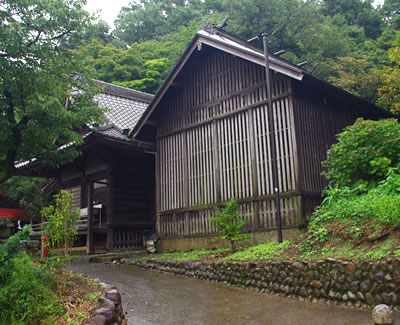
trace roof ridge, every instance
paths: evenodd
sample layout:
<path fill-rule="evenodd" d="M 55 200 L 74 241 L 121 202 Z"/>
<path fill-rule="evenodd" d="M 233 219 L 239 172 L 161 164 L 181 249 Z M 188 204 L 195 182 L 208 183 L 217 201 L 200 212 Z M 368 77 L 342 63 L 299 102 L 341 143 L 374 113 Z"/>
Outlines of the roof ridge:
<path fill-rule="evenodd" d="M 101 86 L 107 86 L 103 89 L 102 93 L 104 93 L 129 99 L 133 99 L 147 103 L 149 103 L 153 100 L 154 96 L 154 95 L 144 92 L 132 89 L 117 85 L 109 83 L 99 80 L 93 79 L 94 82 Z"/>

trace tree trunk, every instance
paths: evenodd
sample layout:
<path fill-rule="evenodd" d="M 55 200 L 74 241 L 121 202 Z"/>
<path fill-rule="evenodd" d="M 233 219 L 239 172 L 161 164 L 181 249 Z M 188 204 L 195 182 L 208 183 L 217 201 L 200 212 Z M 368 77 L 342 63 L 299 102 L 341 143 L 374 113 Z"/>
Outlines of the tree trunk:
<path fill-rule="evenodd" d="M 231 247 L 233 252 L 236 252 L 236 241 L 232 240 L 229 242 L 231 243 Z"/>
<path fill-rule="evenodd" d="M 64 256 L 66 256 L 68 252 L 68 244 L 67 227 L 67 219 L 64 215 L 64 234 L 65 232 L 64 239 Z"/>
<path fill-rule="evenodd" d="M 6 181 L 13 176 L 15 167 L 14 166 L 15 152 L 11 152 L 9 151 L 8 150 L 6 159 L 2 160 L 0 160 L 0 184 L 4 183 Z"/>

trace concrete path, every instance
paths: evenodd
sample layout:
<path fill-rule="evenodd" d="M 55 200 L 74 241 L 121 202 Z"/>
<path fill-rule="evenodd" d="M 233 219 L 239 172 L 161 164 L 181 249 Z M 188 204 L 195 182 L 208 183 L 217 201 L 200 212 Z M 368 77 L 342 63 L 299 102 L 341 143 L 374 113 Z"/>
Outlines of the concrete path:
<path fill-rule="evenodd" d="M 309 303 L 287 298 L 283 298 L 238 288 L 231 287 L 200 280 L 159 273 L 155 271 L 144 270 L 130 265 L 78 264 L 71 266 L 72 270 L 78 273 L 86 274 L 92 278 L 97 278 L 106 283 L 115 285 L 122 295 L 124 311 L 128 313 L 128 325 L 172 324 L 176 325 L 227 324 L 238 324 L 303 325 L 372 325 L 371 312 L 345 308 L 329 305 L 321 305 Z M 400 324 L 400 317 L 396 314 L 397 323 Z"/>

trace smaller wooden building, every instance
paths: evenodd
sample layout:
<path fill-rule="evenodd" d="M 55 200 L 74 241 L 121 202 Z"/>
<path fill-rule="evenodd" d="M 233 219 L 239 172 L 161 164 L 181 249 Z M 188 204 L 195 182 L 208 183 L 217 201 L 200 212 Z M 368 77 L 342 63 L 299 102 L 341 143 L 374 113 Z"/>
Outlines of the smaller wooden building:
<path fill-rule="evenodd" d="M 134 126 L 153 98 L 152 95 L 98 81 L 99 85 L 104 87 L 103 93 L 96 95 L 95 99 L 101 107 L 109 109 L 104 115 L 105 125 L 101 126 L 88 126 L 87 131 L 84 136 L 84 144 L 78 148 L 82 154 L 74 161 L 64 165 L 57 169 L 44 168 L 39 162 L 22 163 L 16 166 L 21 174 L 27 174 L 33 176 L 53 178 L 52 182 L 45 189 L 48 194 L 55 194 L 61 189 L 65 189 L 71 192 L 73 197 L 73 208 L 79 208 L 81 212 L 81 218 L 78 222 L 79 236 L 79 246 L 87 246 L 88 253 L 119 249 L 135 249 L 143 247 L 143 236 L 146 231 L 154 232 L 155 224 L 154 194 L 155 190 L 154 174 L 155 164 L 154 143 L 128 139 L 128 133 Z M 39 224 L 34 230 L 33 236 L 41 235 Z"/>
<path fill-rule="evenodd" d="M 233 198 L 239 199 L 242 218 L 247 222 L 247 231 L 262 240 L 272 239 L 276 233 L 276 211 L 272 172 L 269 120 L 273 119 L 275 127 L 274 137 L 277 144 L 277 157 L 281 212 L 285 238 L 304 225 L 306 216 L 310 215 L 320 200 L 322 190 L 327 184 L 322 174 L 321 162 L 326 159 L 327 150 L 335 141 L 335 136 L 358 117 L 377 119 L 390 116 L 387 112 L 317 78 L 307 71 L 274 55 L 269 56 L 273 115 L 268 116 L 264 52 L 208 23 L 198 32 L 138 123 L 132 133 L 135 138 L 156 142 L 157 231 L 164 249 L 191 248 L 213 246 L 215 242 L 206 240 L 216 234 L 217 228 L 208 220 L 214 213 L 214 208 Z"/>

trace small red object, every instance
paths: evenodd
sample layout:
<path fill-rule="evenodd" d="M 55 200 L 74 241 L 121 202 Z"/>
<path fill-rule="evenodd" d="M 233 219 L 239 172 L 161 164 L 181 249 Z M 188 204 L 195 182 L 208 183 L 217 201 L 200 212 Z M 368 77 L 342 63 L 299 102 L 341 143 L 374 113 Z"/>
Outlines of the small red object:
<path fill-rule="evenodd" d="M 47 244 L 48 238 L 47 234 L 44 239 L 44 256 L 47 257 L 48 257 L 48 249 Z"/>

